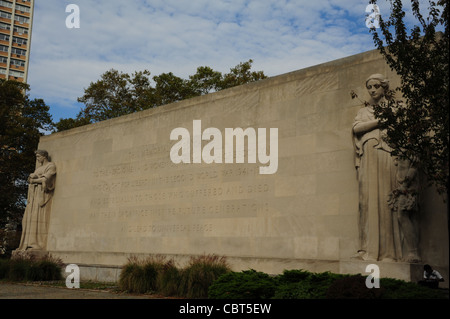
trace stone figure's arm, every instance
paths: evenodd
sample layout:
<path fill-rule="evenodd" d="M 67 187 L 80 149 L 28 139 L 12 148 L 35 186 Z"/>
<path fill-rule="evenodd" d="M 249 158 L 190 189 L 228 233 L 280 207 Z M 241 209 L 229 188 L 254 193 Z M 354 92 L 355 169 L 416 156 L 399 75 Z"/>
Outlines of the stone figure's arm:
<path fill-rule="evenodd" d="M 43 175 L 46 179 L 50 179 L 54 177 L 56 174 L 56 167 L 53 163 L 49 163 L 48 167 L 46 171 Z"/>
<path fill-rule="evenodd" d="M 369 121 L 356 123 L 353 127 L 353 130 L 355 134 L 359 135 L 375 129 L 378 128 L 379 121 L 377 120 L 373 120 Z"/>
<path fill-rule="evenodd" d="M 42 178 L 32 178 L 30 179 L 30 183 L 35 184 L 42 184 L 46 182 L 46 178 L 44 177 L 40 177 Z"/>

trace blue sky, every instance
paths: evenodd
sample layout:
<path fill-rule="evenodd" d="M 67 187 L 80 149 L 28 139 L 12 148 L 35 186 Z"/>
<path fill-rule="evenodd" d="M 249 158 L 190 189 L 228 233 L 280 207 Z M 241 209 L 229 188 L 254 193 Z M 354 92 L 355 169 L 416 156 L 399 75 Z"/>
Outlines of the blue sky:
<path fill-rule="evenodd" d="M 207 66 L 224 73 L 241 62 L 253 60 L 253 70 L 262 70 L 270 77 L 374 49 L 372 38 L 365 23 L 366 15 L 365 10 L 369 0 L 149 0 L 73 0 L 69 1 L 53 0 L 35 1 L 28 82 L 31 86 L 30 97 L 43 99 L 49 106 L 54 121 L 64 118 L 75 117 L 82 106 L 77 101 L 91 82 L 97 81 L 104 72 L 113 68 L 126 73 L 147 69 L 155 76 L 167 71 L 183 78 L 195 73 L 198 66 Z M 65 10 L 68 4 L 76 4 L 80 10 L 80 28 L 67 29 L 65 21 L 68 14 Z M 380 10 L 382 15 L 390 12 L 386 1 L 380 1 Z"/>

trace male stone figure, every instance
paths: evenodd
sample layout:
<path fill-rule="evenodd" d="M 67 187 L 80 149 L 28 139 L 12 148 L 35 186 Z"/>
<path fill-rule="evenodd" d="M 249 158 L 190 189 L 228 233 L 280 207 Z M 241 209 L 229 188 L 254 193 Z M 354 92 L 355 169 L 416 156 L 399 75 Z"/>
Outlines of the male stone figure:
<path fill-rule="evenodd" d="M 22 233 L 20 245 L 16 251 L 44 251 L 46 250 L 51 203 L 55 185 L 56 168 L 55 164 L 51 162 L 47 151 L 43 150 L 37 150 L 36 153 L 37 166 L 35 171 L 28 177 L 29 187 L 27 200 L 27 204 L 22 222 Z"/>

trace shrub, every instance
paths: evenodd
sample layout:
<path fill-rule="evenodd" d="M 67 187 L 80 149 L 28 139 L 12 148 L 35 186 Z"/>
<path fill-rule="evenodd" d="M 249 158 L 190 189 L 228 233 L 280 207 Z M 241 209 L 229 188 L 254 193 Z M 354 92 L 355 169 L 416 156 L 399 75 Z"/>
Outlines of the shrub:
<path fill-rule="evenodd" d="M 390 278 L 380 278 L 380 287 L 384 288 L 383 295 L 382 293 L 381 298 L 386 299 L 448 299 L 448 295 L 445 295 L 443 291 L 439 289 L 434 289 L 422 286 L 412 282 L 406 282 L 401 280 Z"/>
<path fill-rule="evenodd" d="M 133 293 L 151 293 L 149 292 L 163 293 L 167 295 L 174 295 L 179 294 L 180 273 L 172 259 L 167 261 L 164 256 L 156 255 L 141 259 L 134 256 L 129 258 L 127 263 L 122 268 L 119 278 L 119 289 Z"/>
<path fill-rule="evenodd" d="M 10 263 L 8 259 L 6 259 L 0 258 L 0 280 L 3 279 L 7 278 L 9 271 L 10 267 Z"/>
<path fill-rule="evenodd" d="M 420 286 L 416 283 L 390 278 L 380 278 L 380 288 L 367 288 L 365 283 L 366 277 L 359 275 L 353 275 L 343 279 L 338 280 L 331 285 L 330 286 L 327 292 L 327 298 L 334 299 L 439 299 L 448 298 L 442 291 Z"/>
<path fill-rule="evenodd" d="M 159 273 L 157 281 L 158 292 L 166 296 L 171 296 L 182 295 L 179 288 L 179 284 L 181 280 L 181 271 L 177 268 L 172 260 L 170 260 L 166 263 L 165 263 Z"/>
<path fill-rule="evenodd" d="M 274 295 L 276 288 L 276 279 L 262 272 L 258 272 L 254 270 L 246 270 L 248 271 L 236 272 L 230 272 L 223 275 L 216 280 L 210 287 L 208 296 L 212 299 L 266 299 L 270 298 Z"/>
<path fill-rule="evenodd" d="M 334 282 L 345 275 L 334 274 L 330 272 L 314 273 L 302 270 L 285 270 L 282 275 L 278 276 L 278 286 L 273 298 L 276 299 L 322 299 L 326 298 L 328 287 Z"/>
<path fill-rule="evenodd" d="M 27 274 L 32 262 L 30 260 L 24 259 L 12 259 L 14 260 L 10 260 L 9 272 L 6 278 L 12 281 L 25 281 L 27 278 Z"/>
<path fill-rule="evenodd" d="M 260 298 L 285 299 L 378 299 L 382 298 L 389 299 L 437 299 L 444 298 L 448 299 L 448 295 L 440 289 L 432 289 L 420 286 L 415 283 L 395 279 L 385 278 L 380 278 L 380 288 L 366 288 L 366 277 L 361 275 L 335 274 L 330 272 L 314 273 L 302 270 L 285 270 L 282 275 L 274 276 L 252 270 L 227 273 L 216 280 L 209 289 L 209 299 L 256 299 Z"/>
<path fill-rule="evenodd" d="M 209 286 L 221 275 L 229 271 L 229 267 L 224 258 L 213 255 L 203 255 L 205 256 L 192 257 L 186 267 L 180 270 L 175 265 L 173 260 L 166 261 L 163 256 L 155 256 L 140 260 L 136 257 L 130 257 L 127 262 L 123 267 L 119 279 L 119 289 L 125 291 L 135 293 L 146 293 L 150 292 L 159 293 L 167 296 L 174 295 L 191 298 L 206 298 Z"/>
<path fill-rule="evenodd" d="M 279 276 L 279 280 L 280 282 L 289 283 L 295 283 L 300 281 L 307 280 L 311 273 L 307 271 L 301 269 L 299 270 L 284 270 L 282 275 Z"/>
<path fill-rule="evenodd" d="M 10 259 L 4 259 L 0 261 L 0 279 L 4 279 L 14 281 L 39 281 L 62 280 L 62 261 L 49 255 L 38 258 L 31 255 L 24 254 Z"/>
<path fill-rule="evenodd" d="M 212 283 L 222 275 L 230 271 L 230 269 L 224 257 L 219 257 L 215 255 L 204 255 L 196 257 L 192 257 L 188 265 L 181 272 L 180 290 L 179 291 L 182 295 L 188 298 L 208 298 L 208 290 Z"/>
<path fill-rule="evenodd" d="M 379 288 L 367 288 L 366 283 L 366 278 L 359 274 L 350 276 L 337 280 L 331 284 L 326 293 L 326 297 L 329 299 L 379 299 L 383 293 L 386 287 L 382 286 Z"/>
<path fill-rule="evenodd" d="M 132 292 L 137 290 L 137 288 L 136 287 L 140 284 L 135 282 L 137 277 L 138 278 L 139 278 L 139 274 L 138 274 L 140 266 L 136 263 L 133 262 L 129 260 L 128 263 L 123 266 L 120 275 L 118 284 L 120 289 L 124 291 L 128 291 Z"/>
<path fill-rule="evenodd" d="M 119 289 L 133 293 L 145 293 L 157 291 L 157 281 L 160 270 L 164 267 L 164 258 L 160 256 L 152 256 L 145 259 L 141 260 L 133 256 L 128 259 L 128 263 L 123 266 L 119 279 Z"/>
<path fill-rule="evenodd" d="M 380 282 L 381 288 L 370 289 L 366 287 L 366 277 L 359 275 L 353 275 L 335 274 L 330 272 L 314 273 L 302 270 L 285 270 L 282 275 L 272 276 L 252 269 L 240 272 L 231 271 L 224 258 L 213 255 L 192 257 L 187 266 L 182 269 L 177 268 L 173 260 L 165 261 L 163 257 L 157 258 L 153 257 L 142 260 L 131 258 L 123 268 L 119 280 L 119 289 L 130 292 L 140 293 L 155 292 L 167 296 L 194 298 L 227 299 L 336 299 L 377 299 L 381 298 L 394 299 L 425 299 L 448 298 L 448 296 L 440 290 L 423 287 L 416 284 L 395 279 L 381 278 Z M 7 268 L 0 263 L 0 275 L 2 270 Z"/>
<path fill-rule="evenodd" d="M 29 265 L 28 271 L 26 276 L 27 280 L 36 281 L 46 281 L 61 280 L 62 278 L 61 270 L 61 266 L 56 263 L 49 260 L 40 260 Z"/>

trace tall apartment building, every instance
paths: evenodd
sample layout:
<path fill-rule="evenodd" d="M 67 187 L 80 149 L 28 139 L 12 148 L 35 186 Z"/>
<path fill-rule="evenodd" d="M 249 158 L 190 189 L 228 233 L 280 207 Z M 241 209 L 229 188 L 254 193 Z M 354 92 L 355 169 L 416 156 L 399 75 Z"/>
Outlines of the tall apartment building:
<path fill-rule="evenodd" d="M 22 82 L 27 82 L 28 68 L 30 48 L 33 11 L 34 5 L 34 0 L 0 0 L 0 78 L 14 80 Z"/>

